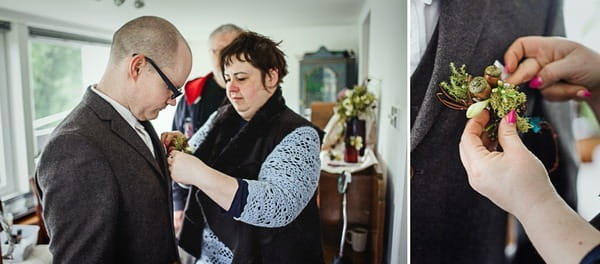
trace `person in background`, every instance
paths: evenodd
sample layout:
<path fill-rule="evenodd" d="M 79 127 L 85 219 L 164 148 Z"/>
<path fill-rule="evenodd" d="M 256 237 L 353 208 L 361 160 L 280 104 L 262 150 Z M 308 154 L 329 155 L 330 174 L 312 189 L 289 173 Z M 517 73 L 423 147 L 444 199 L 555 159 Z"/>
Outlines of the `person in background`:
<path fill-rule="evenodd" d="M 190 146 L 195 149 L 194 156 L 173 150 L 168 159 L 169 167 L 174 181 L 192 186 L 180 236 L 180 246 L 198 259 L 198 263 L 323 263 L 319 216 L 316 201 L 316 192 L 320 171 L 320 152 L 322 132 L 308 121 L 286 106 L 280 85 L 287 73 L 287 65 L 283 53 L 271 39 L 253 32 L 244 32 L 222 50 L 220 59 L 223 75 L 226 82 L 226 95 L 229 102 L 218 109 L 190 140 Z M 162 142 L 169 145 L 174 136 L 182 132 L 168 132 L 161 135 Z"/>
<path fill-rule="evenodd" d="M 222 49 L 233 41 L 244 30 L 233 24 L 225 24 L 216 28 L 209 36 L 209 54 L 211 61 L 211 72 L 202 77 L 191 80 L 186 83 L 184 97 L 178 102 L 177 107 L 173 121 L 173 130 L 181 131 L 189 139 L 206 121 L 211 114 L 217 110 L 225 101 L 225 83 L 221 73 L 221 66 L 219 60 L 220 53 Z M 173 182 L 173 196 L 174 222 L 176 233 L 179 232 L 183 219 L 183 211 L 188 194 L 188 190 Z"/>
<path fill-rule="evenodd" d="M 470 186 L 497 205 L 517 217 L 524 227 L 533 244 L 547 263 L 600 263 L 600 232 L 578 215 L 557 193 L 550 181 L 546 169 L 537 157 L 532 154 L 521 141 L 515 127 L 515 112 L 511 111 L 501 122 L 498 135 L 503 152 L 490 151 L 484 146 L 481 135 L 489 119 L 489 113 L 485 112 L 469 121 L 462 135 L 460 145 L 460 157 L 467 171 Z M 509 48 L 505 54 L 506 69 L 514 73 L 506 80 L 510 83 L 522 83 L 532 80 L 537 84 L 531 88 L 538 89 L 545 98 L 557 101 L 574 100 L 587 102 L 593 109 L 597 118 L 600 118 L 600 55 L 584 46 L 566 39 L 542 37 L 520 37 Z M 600 164 L 597 158 L 594 164 Z"/>
<path fill-rule="evenodd" d="M 114 33 L 107 67 L 99 83 L 91 86 L 87 89 L 81 101 L 54 131 L 42 153 L 35 175 L 38 192 L 42 201 L 43 217 L 50 239 L 49 247 L 54 263 L 174 263 L 179 261 L 172 220 L 171 181 L 168 172 L 165 151 L 150 121 L 156 118 L 161 110 L 170 105 L 174 106 L 180 91 L 191 70 L 192 60 L 190 48 L 180 33 L 170 22 L 158 17 L 144 16 L 129 21 Z"/>

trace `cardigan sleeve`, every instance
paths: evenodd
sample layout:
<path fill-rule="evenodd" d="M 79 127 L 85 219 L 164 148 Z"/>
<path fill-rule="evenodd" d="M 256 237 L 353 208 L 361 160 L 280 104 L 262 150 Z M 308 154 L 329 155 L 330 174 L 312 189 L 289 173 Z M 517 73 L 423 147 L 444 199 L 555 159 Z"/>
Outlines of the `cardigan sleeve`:
<path fill-rule="evenodd" d="M 320 140 L 317 132 L 313 127 L 305 126 L 296 129 L 284 138 L 267 157 L 259 172 L 258 180 L 245 180 L 248 184 L 248 189 L 246 201 L 240 216 L 234 219 L 253 225 L 264 227 L 282 227 L 292 222 L 302 211 L 311 199 L 316 190 L 320 173 Z"/>
<path fill-rule="evenodd" d="M 600 263 L 600 245 L 598 245 L 595 247 L 582 259 L 581 264 L 593 264 Z"/>
<path fill-rule="evenodd" d="M 192 148 L 192 152 L 195 152 L 197 149 L 203 142 L 208 134 L 208 133 L 212 128 L 214 124 L 215 116 L 217 115 L 217 111 L 214 111 L 209 117 L 202 127 L 198 129 L 190 139 L 189 138 L 188 145 Z"/>

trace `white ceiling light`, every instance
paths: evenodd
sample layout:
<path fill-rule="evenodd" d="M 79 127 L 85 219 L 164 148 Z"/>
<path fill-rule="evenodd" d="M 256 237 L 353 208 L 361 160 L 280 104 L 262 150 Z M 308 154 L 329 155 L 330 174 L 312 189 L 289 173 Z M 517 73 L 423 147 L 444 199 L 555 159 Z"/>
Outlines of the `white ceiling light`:
<path fill-rule="evenodd" d="M 134 3 L 134 7 L 139 9 L 145 6 L 145 4 L 144 0 L 135 0 Z M 113 1 L 116 6 L 120 6 L 124 4 L 125 0 L 113 0 Z M 102 1 L 100 0 L 95 0 L 98 1 Z"/>
<path fill-rule="evenodd" d="M 134 5 L 134 7 L 139 9 L 140 8 L 144 7 L 145 4 L 143 0 L 135 0 Z"/>

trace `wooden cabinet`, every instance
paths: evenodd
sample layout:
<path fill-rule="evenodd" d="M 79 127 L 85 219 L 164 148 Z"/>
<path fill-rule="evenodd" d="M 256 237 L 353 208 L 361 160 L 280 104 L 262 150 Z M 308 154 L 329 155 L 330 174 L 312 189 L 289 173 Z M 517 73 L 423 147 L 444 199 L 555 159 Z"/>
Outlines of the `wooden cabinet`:
<path fill-rule="evenodd" d="M 344 256 L 349 258 L 353 264 L 362 263 L 382 263 L 383 256 L 384 240 L 385 201 L 386 193 L 386 182 L 381 172 L 372 167 L 363 171 L 352 173 L 352 182 L 348 184 L 347 197 L 348 229 L 355 227 L 364 227 L 369 230 L 365 252 L 353 252 L 351 246 L 345 242 Z M 337 190 L 337 181 L 339 175 L 321 171 L 318 192 L 318 200 L 323 240 L 325 263 L 331 263 L 333 257 L 338 255 L 342 226 L 342 196 Z"/>

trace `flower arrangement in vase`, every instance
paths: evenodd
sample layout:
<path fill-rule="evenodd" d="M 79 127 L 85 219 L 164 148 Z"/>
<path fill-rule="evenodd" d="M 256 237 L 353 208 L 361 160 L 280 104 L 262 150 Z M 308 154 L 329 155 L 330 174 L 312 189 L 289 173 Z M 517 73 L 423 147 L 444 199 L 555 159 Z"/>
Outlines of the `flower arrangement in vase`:
<path fill-rule="evenodd" d="M 340 117 L 340 121 L 345 123 L 344 136 L 345 149 L 344 154 L 344 160 L 350 163 L 354 163 L 358 162 L 358 157 L 364 155 L 366 140 L 366 117 L 375 107 L 375 103 L 376 99 L 374 93 L 368 92 L 366 86 L 358 85 L 351 89 L 346 89 L 338 99 L 334 108 L 334 110 Z"/>

